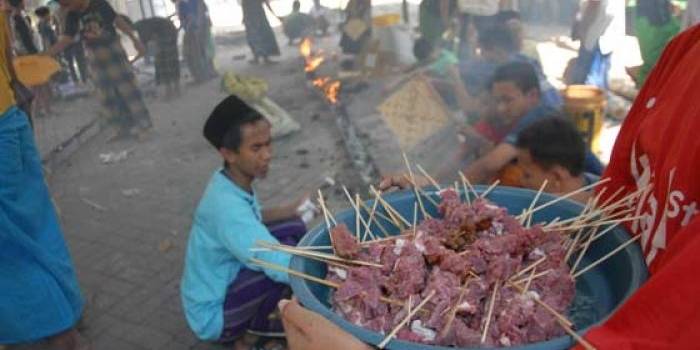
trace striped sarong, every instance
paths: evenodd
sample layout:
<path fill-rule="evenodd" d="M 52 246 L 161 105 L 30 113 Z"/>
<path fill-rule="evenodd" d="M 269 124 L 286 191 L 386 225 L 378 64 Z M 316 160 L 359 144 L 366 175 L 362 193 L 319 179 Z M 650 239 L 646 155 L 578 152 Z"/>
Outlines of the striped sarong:
<path fill-rule="evenodd" d="M 119 123 L 123 128 L 127 129 L 135 126 L 143 128 L 150 128 L 152 124 L 149 112 L 144 102 L 142 94 L 136 82 L 135 76 L 126 54 L 119 40 L 114 40 L 110 45 L 89 46 L 89 56 L 91 75 L 98 90 L 101 101 L 104 106 L 109 112 L 111 121 Z"/>
<path fill-rule="evenodd" d="M 246 268 L 242 268 L 234 281 L 228 286 L 224 304 L 224 326 L 220 342 L 231 342 L 248 331 L 260 334 L 271 335 L 283 334 L 281 319 L 269 317 L 275 310 L 280 299 L 291 295 L 291 291 L 288 285 L 276 282 L 267 277 L 263 272 L 255 271 Z M 296 245 L 306 231 L 306 225 L 299 219 L 275 223 L 268 225 L 269 232 L 282 244 L 289 245 Z"/>

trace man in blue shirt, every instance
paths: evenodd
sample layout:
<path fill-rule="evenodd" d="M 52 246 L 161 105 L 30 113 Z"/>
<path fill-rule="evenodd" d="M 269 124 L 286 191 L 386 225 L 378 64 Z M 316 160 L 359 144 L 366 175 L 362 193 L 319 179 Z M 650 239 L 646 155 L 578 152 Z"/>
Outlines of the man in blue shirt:
<path fill-rule="evenodd" d="M 504 24 L 490 26 L 486 31 L 480 32 L 479 39 L 480 55 L 460 64 L 461 78 L 469 94 L 478 97 L 488 92 L 489 83 L 497 68 L 504 64 L 515 62 L 525 62 L 531 64 L 537 74 L 542 104 L 555 109 L 561 109 L 563 100 L 559 93 L 549 82 L 546 77 L 539 61 L 520 52 L 519 40 L 509 27 Z"/>
<path fill-rule="evenodd" d="M 248 332 L 260 335 L 281 335 L 282 327 L 279 320 L 269 317 L 279 300 L 289 294 L 288 275 L 275 270 L 263 269 L 247 262 L 253 257 L 276 265 L 289 266 L 290 255 L 279 252 L 251 252 L 257 241 L 295 245 L 305 232 L 305 225 L 297 216 L 298 203 L 276 208 L 262 209 L 253 190 L 253 181 L 266 176 L 272 156 L 270 124 L 262 115 L 235 96 L 229 96 L 218 104 L 204 125 L 204 136 L 224 158 L 224 167 L 214 172 L 195 212 L 186 253 L 185 266 L 181 284 L 181 293 L 185 314 L 190 327 L 200 339 L 225 342 L 237 340 L 236 349 L 250 347 L 250 337 L 241 337 Z"/>
<path fill-rule="evenodd" d="M 479 122 L 473 128 L 496 144 L 493 149 L 470 164 L 464 171 L 467 178 L 476 183 L 481 183 L 492 180 L 502 168 L 516 160 L 517 154 L 516 141 L 520 132 L 528 126 L 535 122 L 558 114 L 556 110 L 543 103 L 537 75 L 531 64 L 524 62 L 513 62 L 501 66 L 496 70 L 489 84 L 491 94 L 495 107 L 495 115 L 491 120 Z M 600 174 L 602 167 L 593 154 L 588 151 L 586 158 L 586 168 L 589 172 Z"/>

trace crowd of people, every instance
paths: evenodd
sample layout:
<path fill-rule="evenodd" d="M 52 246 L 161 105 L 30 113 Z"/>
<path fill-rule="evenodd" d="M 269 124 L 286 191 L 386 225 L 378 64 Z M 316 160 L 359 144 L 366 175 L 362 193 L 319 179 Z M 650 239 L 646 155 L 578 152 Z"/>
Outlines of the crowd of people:
<path fill-rule="evenodd" d="M 607 184 L 574 198 L 583 201 L 598 192 L 604 200 L 650 188 L 633 207 L 646 221 L 626 227 L 633 235 L 641 235 L 641 247 L 652 277 L 606 321 L 586 334 L 587 339 L 600 348 L 647 349 L 694 348 L 694 330 L 700 327 L 695 297 L 700 291 L 700 285 L 689 278 L 698 259 L 700 221 L 696 218 L 700 190 L 694 181 L 700 146 L 694 132 L 698 113 L 692 102 L 699 91 L 693 84 L 699 81 L 700 27 L 694 25 L 698 3 L 690 0 L 683 15 L 667 0 L 636 0 L 635 24 L 644 65 L 629 71 L 641 88 L 617 139 L 609 165 L 604 169 L 562 109 L 563 99 L 546 78 L 537 56 L 526 47 L 520 15 L 512 1 L 423 0 L 420 6 L 419 36 L 413 45 L 418 69 L 424 71 L 441 95 L 470 120 L 469 131 L 492 142 L 493 147 L 462 169 L 466 177 L 476 183 L 492 181 L 507 165 L 519 165 L 518 185 L 536 190 L 546 181 L 545 191 L 559 195 L 595 183 L 600 176 L 611 179 Z M 22 95 L 12 61 L 15 56 L 40 54 L 58 57 L 75 83 L 91 80 L 111 118 L 119 124 L 118 136 L 143 136 L 154 127 L 131 63 L 147 54 L 146 44 L 154 48 L 156 80 L 169 98 L 180 94 L 178 31 L 184 30 L 183 55 L 194 82 L 204 82 L 217 76 L 210 13 L 204 0 L 175 0 L 180 29 L 168 18 L 153 17 L 133 23 L 105 0 L 57 0 L 35 10 L 40 41 L 36 40 L 22 0 L 5 0 L 0 18 L 0 159 L 0 287 L 0 344 L 12 344 L 46 339 L 56 349 L 78 349 L 81 345 L 76 327 L 85 305 L 42 171 L 28 116 L 50 113 L 50 86 L 34 86 L 35 106 L 21 109 Z M 287 267 L 291 257 L 288 253 L 251 250 L 257 241 L 295 245 L 306 232 L 306 223 L 298 217 L 306 196 L 277 208 L 262 208 L 254 191 L 254 181 L 266 177 L 272 158 L 271 123 L 257 110 L 236 96 L 229 96 L 216 105 L 203 127 L 203 135 L 224 163 L 214 170 L 193 217 L 180 289 L 185 317 L 191 329 L 201 340 L 232 343 L 235 350 L 284 348 L 284 342 L 268 338 L 285 335 L 292 350 L 366 349 L 370 347 L 290 298 L 288 274 L 248 263 L 251 258 Z M 623 0 L 584 0 L 576 15 L 566 0 L 546 15 L 564 14 L 573 18 L 572 37 L 580 42 L 579 54 L 567 70 L 566 83 L 592 85 L 607 91 L 611 56 L 625 29 Z M 267 0 L 242 0 L 243 21 L 253 64 L 268 63 L 281 52 L 264 8 L 275 14 Z M 360 53 L 372 36 L 371 0 L 349 0 L 341 26 L 340 46 L 345 54 Z M 316 0 L 310 14 L 302 14 L 297 0 L 289 16 L 279 17 L 290 43 L 309 35 L 325 35 L 330 27 L 324 8 Z M 376 179 L 382 191 L 428 182 L 420 178 L 410 184 L 405 174 Z M 129 37 L 138 55 L 129 60 L 117 31 Z M 544 8 L 553 1 L 538 1 Z"/>

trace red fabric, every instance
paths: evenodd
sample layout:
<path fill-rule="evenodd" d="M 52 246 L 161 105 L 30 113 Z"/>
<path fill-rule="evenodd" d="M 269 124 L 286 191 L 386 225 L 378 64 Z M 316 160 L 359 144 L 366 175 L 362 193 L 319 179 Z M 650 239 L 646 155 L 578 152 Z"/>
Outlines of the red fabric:
<path fill-rule="evenodd" d="M 473 125 L 473 129 L 482 136 L 495 144 L 502 142 L 503 140 L 510 132 L 515 126 L 515 123 L 505 126 L 499 126 L 492 123 L 486 120 L 480 120 Z"/>
<path fill-rule="evenodd" d="M 696 215 L 700 209 L 700 63 L 700 26 L 695 26 L 680 35 L 669 44 L 637 98 L 623 126 L 614 148 L 610 164 L 603 176 L 611 178 L 603 197 L 609 196 L 622 186 L 628 194 L 650 183 L 652 189 L 647 195 L 631 204 L 637 209 L 635 215 L 644 215 L 641 223 L 628 226 L 631 233 L 642 235 L 641 244 L 652 274 L 648 282 L 641 288 L 607 321 L 587 334 L 586 338 L 600 349 L 688 349 L 700 347 L 697 340 L 700 329 L 700 282 L 694 273 L 700 265 L 700 218 Z"/>

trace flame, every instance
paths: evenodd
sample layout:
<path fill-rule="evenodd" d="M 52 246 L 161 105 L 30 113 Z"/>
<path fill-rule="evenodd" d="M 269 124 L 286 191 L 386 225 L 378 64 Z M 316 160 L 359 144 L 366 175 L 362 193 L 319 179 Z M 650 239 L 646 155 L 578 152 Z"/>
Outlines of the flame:
<path fill-rule="evenodd" d="M 304 38 L 300 45 L 299 50 L 302 56 L 308 59 L 310 57 L 311 53 L 311 42 L 310 38 L 306 37 L 308 38 Z"/>
<path fill-rule="evenodd" d="M 322 50 L 315 53 L 312 52 L 312 44 L 311 39 L 307 37 L 301 43 L 299 47 L 300 54 L 304 57 L 305 63 L 305 72 L 312 72 L 315 70 L 324 62 L 325 58 Z"/>
<path fill-rule="evenodd" d="M 320 64 L 324 61 L 324 57 L 322 56 L 317 56 L 315 57 L 307 58 L 305 68 L 305 72 L 311 72 L 317 69 Z"/>
<path fill-rule="evenodd" d="M 336 80 L 329 83 L 324 86 L 323 91 L 326 96 L 327 100 L 332 104 L 336 104 L 338 101 L 338 95 L 340 91 L 341 82 L 337 80 Z"/>
<path fill-rule="evenodd" d="M 313 80 L 312 84 L 316 87 L 322 89 L 330 79 L 329 77 L 322 77 L 314 80 Z"/>
<path fill-rule="evenodd" d="M 323 51 L 318 50 L 316 54 L 312 54 L 312 43 L 310 38 L 305 38 L 301 43 L 299 47 L 300 54 L 305 58 L 305 72 L 314 72 L 324 61 Z M 337 80 L 331 80 L 331 78 L 326 76 L 317 78 L 312 81 L 312 85 L 322 91 L 328 101 L 332 104 L 336 104 L 338 101 L 338 97 L 340 90 L 341 82 Z"/>

